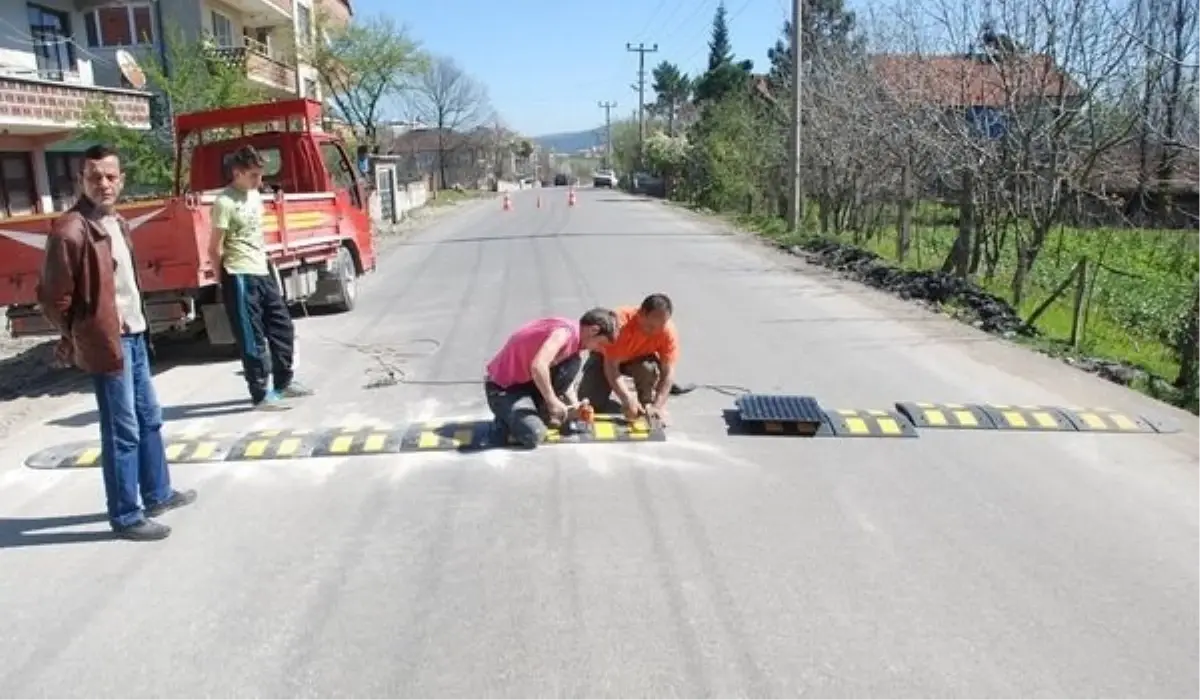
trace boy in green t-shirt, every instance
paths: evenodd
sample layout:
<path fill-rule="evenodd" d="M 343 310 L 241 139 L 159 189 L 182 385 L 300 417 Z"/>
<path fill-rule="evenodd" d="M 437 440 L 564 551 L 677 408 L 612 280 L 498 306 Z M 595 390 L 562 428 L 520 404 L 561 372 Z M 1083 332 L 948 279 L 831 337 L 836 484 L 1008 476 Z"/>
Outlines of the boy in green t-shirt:
<path fill-rule="evenodd" d="M 290 315 L 268 264 L 263 231 L 264 206 L 259 190 L 262 184 L 263 160 L 254 147 L 246 146 L 234 151 L 229 160 L 233 181 L 215 200 L 212 210 L 212 231 L 209 254 L 220 273 L 223 301 L 242 355 L 243 370 L 254 406 L 276 409 L 282 399 L 311 395 L 311 391 L 293 380 L 294 329 Z M 269 388 L 268 379 L 273 381 L 273 388 Z"/>

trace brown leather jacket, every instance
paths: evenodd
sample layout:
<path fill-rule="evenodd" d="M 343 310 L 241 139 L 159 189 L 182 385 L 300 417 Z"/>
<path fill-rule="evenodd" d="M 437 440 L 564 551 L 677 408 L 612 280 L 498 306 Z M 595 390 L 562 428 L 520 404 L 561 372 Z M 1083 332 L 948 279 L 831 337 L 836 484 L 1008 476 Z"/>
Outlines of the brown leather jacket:
<path fill-rule="evenodd" d="M 71 360 L 78 367 L 87 373 L 113 373 L 123 371 L 124 361 L 121 340 L 122 331 L 116 302 L 115 267 L 108 233 L 100 223 L 101 214 L 87 197 L 80 197 L 77 204 L 57 219 L 48 238 L 40 281 L 37 291 L 43 315 L 60 330 Z M 129 229 L 124 219 L 117 215 L 123 233 L 132 253 Z"/>

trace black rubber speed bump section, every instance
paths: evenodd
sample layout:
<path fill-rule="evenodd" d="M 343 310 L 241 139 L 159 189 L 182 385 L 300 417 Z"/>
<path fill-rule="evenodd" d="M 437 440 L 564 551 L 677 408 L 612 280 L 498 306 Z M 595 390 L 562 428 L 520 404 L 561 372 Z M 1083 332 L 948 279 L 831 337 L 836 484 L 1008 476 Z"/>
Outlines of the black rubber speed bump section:
<path fill-rule="evenodd" d="M 895 407 L 915 426 L 920 429 L 962 429 L 971 430 L 986 429 L 993 430 L 997 427 L 991 415 L 980 406 L 968 404 L 944 404 L 920 402 L 897 402 Z"/>
<path fill-rule="evenodd" d="M 815 399 L 808 396 L 747 394 L 737 398 L 735 403 L 738 413 L 738 419 L 745 428 L 754 433 L 787 434 L 811 437 L 817 435 L 825 421 L 825 414 Z"/>
<path fill-rule="evenodd" d="M 836 437 L 875 437 L 916 438 L 918 434 L 911 422 L 902 413 L 878 409 L 837 409 L 824 411 L 827 429 Z"/>
<path fill-rule="evenodd" d="M 1080 432 L 1156 433 L 1171 433 L 1178 432 L 1178 427 L 1169 426 L 1145 417 L 1101 408 L 1064 408 L 1059 410 L 1072 425 Z"/>
<path fill-rule="evenodd" d="M 979 406 L 988 416 L 999 430 L 1028 431 L 1050 431 L 1055 432 L 1076 431 L 1076 427 L 1059 408 L 1048 406 L 1025 406 L 991 405 L 984 404 Z"/>

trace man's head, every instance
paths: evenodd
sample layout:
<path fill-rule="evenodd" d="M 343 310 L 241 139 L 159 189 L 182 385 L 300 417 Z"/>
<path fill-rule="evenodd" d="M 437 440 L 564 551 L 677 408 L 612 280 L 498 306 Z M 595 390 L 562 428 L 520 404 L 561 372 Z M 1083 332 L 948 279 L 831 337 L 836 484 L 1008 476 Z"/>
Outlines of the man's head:
<path fill-rule="evenodd" d="M 257 190 L 262 186 L 262 181 L 264 162 L 257 150 L 251 146 L 247 145 L 236 150 L 229 156 L 229 165 L 232 177 L 232 183 L 234 187 L 242 191 Z"/>
<path fill-rule="evenodd" d="M 119 157 L 115 149 L 105 145 L 94 145 L 84 152 L 80 174 L 81 190 L 84 196 L 101 211 L 105 213 L 111 212 L 121 193 L 123 186 L 123 177 Z"/>
<path fill-rule="evenodd" d="M 662 332 L 673 315 L 673 306 L 669 297 L 659 292 L 648 296 L 642 301 L 637 318 L 637 322 L 645 335 L 652 335 Z"/>
<path fill-rule="evenodd" d="M 605 346 L 614 340 L 617 332 L 617 322 L 615 313 L 609 309 L 596 307 L 586 312 L 579 320 L 581 349 L 593 351 Z"/>

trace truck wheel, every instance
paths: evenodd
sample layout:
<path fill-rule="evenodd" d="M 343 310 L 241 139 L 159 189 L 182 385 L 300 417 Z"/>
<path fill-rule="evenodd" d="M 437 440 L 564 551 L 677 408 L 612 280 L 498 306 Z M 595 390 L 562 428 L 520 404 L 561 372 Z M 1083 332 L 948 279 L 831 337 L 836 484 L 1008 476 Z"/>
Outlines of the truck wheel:
<path fill-rule="evenodd" d="M 342 312 L 349 312 L 355 308 L 357 297 L 357 273 L 352 255 L 347 248 L 343 247 L 339 249 L 336 264 L 337 276 L 336 280 L 337 296 L 338 300 L 331 305 L 335 310 Z"/>

